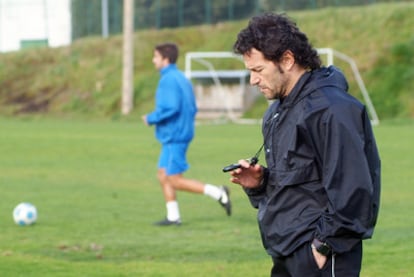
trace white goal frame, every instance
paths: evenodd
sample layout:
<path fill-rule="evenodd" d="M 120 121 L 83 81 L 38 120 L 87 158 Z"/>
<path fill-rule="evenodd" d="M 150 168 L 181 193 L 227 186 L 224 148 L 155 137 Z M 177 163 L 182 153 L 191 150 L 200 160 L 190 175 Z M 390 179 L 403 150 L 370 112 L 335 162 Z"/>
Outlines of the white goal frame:
<path fill-rule="evenodd" d="M 190 79 L 198 77 L 211 78 L 216 86 L 219 88 L 220 92 L 223 92 L 222 85 L 219 76 L 231 76 L 238 77 L 244 74 L 248 74 L 246 70 L 216 70 L 211 62 L 207 61 L 207 59 L 218 58 L 231 58 L 240 60 L 242 62 L 241 57 L 231 52 L 188 52 L 185 57 L 185 76 Z M 334 58 L 338 58 L 349 64 L 364 99 L 366 106 L 371 117 L 371 122 L 374 126 L 379 124 L 379 119 L 373 104 L 354 60 L 348 56 L 331 48 L 317 48 L 319 55 L 326 55 L 327 59 L 327 66 L 334 64 Z M 192 70 L 192 63 L 194 61 L 204 66 L 208 70 Z M 228 117 L 232 120 L 236 120 L 236 119 L 230 108 L 227 112 Z M 245 83 L 240 83 L 241 90 L 245 90 Z"/>
<path fill-rule="evenodd" d="M 343 53 L 337 51 L 331 48 L 318 48 L 317 50 L 320 55 L 325 54 L 327 57 L 327 65 L 334 65 L 334 57 L 338 58 L 348 63 L 350 66 L 356 81 L 360 89 L 369 113 L 371 117 L 371 121 L 372 125 L 379 125 L 379 119 L 375 109 L 368 92 L 366 88 L 355 61 L 350 57 Z"/>
<path fill-rule="evenodd" d="M 221 95 L 225 95 L 225 91 L 219 77 L 231 77 L 240 78 L 240 80 L 245 76 L 249 76 L 249 71 L 244 68 L 243 61 L 240 55 L 237 55 L 232 52 L 227 52 L 224 51 L 220 52 L 187 52 L 185 59 L 185 73 L 186 77 L 190 79 L 195 78 L 211 78 L 218 90 Z M 216 70 L 211 62 L 206 59 L 218 59 L 236 59 L 240 61 L 243 65 L 243 69 L 237 70 Z M 230 99 L 226 98 L 225 104 L 227 113 L 226 116 L 232 121 L 239 121 L 239 120 L 230 107 L 231 107 Z M 208 70 L 192 70 L 192 63 L 194 61 L 203 66 Z M 241 80 L 239 84 L 241 92 L 245 91 L 246 84 L 243 82 Z"/>

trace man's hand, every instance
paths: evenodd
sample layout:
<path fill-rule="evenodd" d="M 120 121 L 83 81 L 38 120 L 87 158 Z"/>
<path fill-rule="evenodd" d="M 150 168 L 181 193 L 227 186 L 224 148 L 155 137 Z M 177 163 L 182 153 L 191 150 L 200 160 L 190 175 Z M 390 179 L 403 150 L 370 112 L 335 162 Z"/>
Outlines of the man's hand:
<path fill-rule="evenodd" d="M 234 170 L 230 173 L 232 177 L 231 177 L 230 181 L 236 184 L 238 184 L 245 188 L 250 188 L 248 189 L 257 188 L 260 184 L 261 183 L 263 176 L 263 169 L 260 165 L 256 164 L 252 166 L 248 160 L 239 160 L 238 164 L 239 163 L 241 167 Z"/>
<path fill-rule="evenodd" d="M 141 117 L 143 122 L 144 122 L 144 124 L 148 126 L 149 125 L 147 119 L 147 115 L 144 115 Z"/>
<path fill-rule="evenodd" d="M 315 260 L 317 264 L 319 269 L 322 269 L 325 264 L 327 260 L 327 257 L 319 253 L 316 249 L 312 248 L 312 252 Z"/>

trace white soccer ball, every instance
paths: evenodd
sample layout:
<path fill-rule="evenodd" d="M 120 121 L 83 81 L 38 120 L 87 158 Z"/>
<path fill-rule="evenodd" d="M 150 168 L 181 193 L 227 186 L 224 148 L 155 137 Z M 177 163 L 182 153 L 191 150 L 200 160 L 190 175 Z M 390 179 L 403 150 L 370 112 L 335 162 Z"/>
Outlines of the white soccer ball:
<path fill-rule="evenodd" d="M 14 208 L 13 213 L 13 218 L 16 224 L 23 226 L 30 225 L 35 223 L 37 219 L 37 210 L 35 206 L 29 203 L 20 203 Z"/>

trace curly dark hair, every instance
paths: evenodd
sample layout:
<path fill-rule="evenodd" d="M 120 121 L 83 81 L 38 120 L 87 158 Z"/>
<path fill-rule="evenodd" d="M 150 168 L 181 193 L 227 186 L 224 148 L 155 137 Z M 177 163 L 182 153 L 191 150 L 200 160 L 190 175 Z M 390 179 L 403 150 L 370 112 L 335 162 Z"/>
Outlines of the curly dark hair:
<path fill-rule="evenodd" d="M 241 30 L 233 47 L 235 54 L 245 54 L 249 52 L 254 48 L 263 53 L 265 58 L 274 62 L 279 62 L 285 51 L 289 50 L 293 53 L 296 63 L 305 68 L 313 70 L 321 67 L 321 61 L 317 51 L 313 48 L 305 34 L 299 30 L 295 23 L 284 14 L 267 13 L 253 17 L 250 21 L 248 25 L 245 29 Z"/>

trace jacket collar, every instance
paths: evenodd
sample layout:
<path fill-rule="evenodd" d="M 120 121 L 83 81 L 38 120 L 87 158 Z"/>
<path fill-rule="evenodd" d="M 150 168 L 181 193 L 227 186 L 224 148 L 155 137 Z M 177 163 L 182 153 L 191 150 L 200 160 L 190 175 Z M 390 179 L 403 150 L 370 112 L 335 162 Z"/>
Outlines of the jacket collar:
<path fill-rule="evenodd" d="M 281 105 L 280 103 L 281 108 L 293 106 L 294 104 L 309 93 L 311 91 L 305 92 L 304 89 L 303 89 L 308 82 L 310 78 L 312 75 L 312 71 L 308 71 L 303 74 L 299 79 L 295 85 L 292 90 L 288 95 L 287 97 L 280 101 Z"/>
<path fill-rule="evenodd" d="M 161 75 L 163 75 L 169 71 L 170 71 L 177 68 L 176 64 L 170 64 L 166 66 L 160 70 Z"/>
<path fill-rule="evenodd" d="M 305 72 L 300 78 L 286 98 L 281 101 L 281 107 L 286 106 L 288 107 L 293 105 L 314 91 L 323 87 L 335 87 L 343 91 L 348 91 L 348 85 L 346 80 L 344 76 L 341 71 L 334 66 L 330 66 L 328 67 L 323 67 L 310 71 Z"/>

